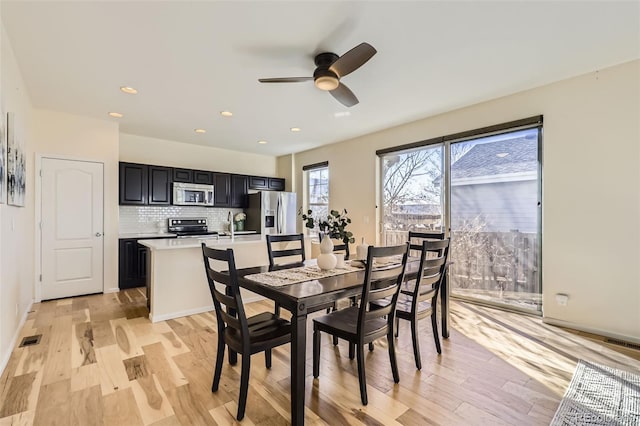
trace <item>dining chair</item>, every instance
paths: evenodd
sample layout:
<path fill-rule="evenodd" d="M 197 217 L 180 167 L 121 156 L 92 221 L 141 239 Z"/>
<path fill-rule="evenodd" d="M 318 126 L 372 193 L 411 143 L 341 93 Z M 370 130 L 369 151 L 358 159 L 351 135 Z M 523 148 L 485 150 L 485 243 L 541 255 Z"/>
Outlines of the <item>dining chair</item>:
<path fill-rule="evenodd" d="M 412 286 L 402 288 L 396 305 L 395 334 L 398 338 L 399 326 L 399 319 L 408 320 L 411 325 L 412 341 L 416 368 L 420 371 L 422 366 L 420 353 L 418 329 L 418 321 L 428 316 L 431 316 L 432 329 L 436 347 L 438 354 L 441 354 L 441 347 L 439 339 L 437 321 L 437 303 L 439 292 L 442 282 L 445 278 L 449 248 L 449 239 L 441 240 L 424 240 L 422 244 L 418 275 Z M 380 299 L 370 302 L 372 310 L 385 308 L 392 301 L 388 298 L 384 300 Z M 373 350 L 372 344 L 368 349 Z M 433 254 L 437 257 L 428 257 Z"/>
<path fill-rule="evenodd" d="M 445 239 L 445 232 L 423 232 L 409 231 L 408 236 L 408 241 L 410 245 L 410 256 L 414 252 L 421 252 L 422 246 L 422 242 L 426 240 L 428 241 L 437 240 L 441 240 Z"/>
<path fill-rule="evenodd" d="M 264 351 L 266 367 L 271 369 L 272 359 L 272 348 L 291 342 L 291 323 L 270 312 L 265 312 L 247 318 L 239 287 L 233 249 L 219 250 L 207 247 L 203 241 L 202 250 L 205 270 L 216 313 L 218 342 L 216 360 L 212 388 L 212 392 L 218 392 L 223 363 L 225 347 L 228 346 L 230 350 L 242 355 L 241 378 L 237 417 L 238 421 L 244 417 L 247 398 L 251 355 L 260 352 Z M 211 265 L 211 261 L 219 261 L 225 272 L 215 269 Z M 216 282 L 223 285 L 225 289 L 224 294 L 215 287 Z"/>
<path fill-rule="evenodd" d="M 399 383 L 399 376 L 395 352 L 393 333 L 393 326 L 395 314 L 395 307 L 401 285 L 403 281 L 407 259 L 408 245 L 384 247 L 369 247 L 367 257 L 364 282 L 362 290 L 360 307 L 354 306 L 333 312 L 313 320 L 313 372 L 314 378 L 318 378 L 319 374 L 320 350 L 320 333 L 324 332 L 340 338 L 349 342 L 349 356 L 352 360 L 354 356 L 354 347 L 357 354 L 357 363 L 361 400 L 364 406 L 368 404 L 364 358 L 364 345 L 384 336 L 387 337 L 391 366 L 394 382 Z M 371 302 L 388 297 L 392 298 L 389 304 L 382 308 L 370 310 Z M 395 257 L 395 262 L 388 264 L 383 264 L 384 260 Z"/>
<path fill-rule="evenodd" d="M 284 266 L 275 262 L 277 258 L 288 257 L 289 262 L 283 263 L 286 265 L 290 263 L 301 263 L 305 261 L 304 235 L 302 233 L 298 234 L 290 234 L 266 235 L 267 246 L 270 269 Z M 310 308 L 309 313 L 316 312 L 325 309 L 329 312 L 336 307 L 335 301 L 319 306 Z M 280 307 L 277 302 L 275 305 L 275 314 L 279 315 L 280 311 Z M 277 248 L 284 244 L 286 244 L 286 248 Z M 293 249 L 288 246 L 293 243 Z M 295 255 L 295 260 L 291 260 Z"/>

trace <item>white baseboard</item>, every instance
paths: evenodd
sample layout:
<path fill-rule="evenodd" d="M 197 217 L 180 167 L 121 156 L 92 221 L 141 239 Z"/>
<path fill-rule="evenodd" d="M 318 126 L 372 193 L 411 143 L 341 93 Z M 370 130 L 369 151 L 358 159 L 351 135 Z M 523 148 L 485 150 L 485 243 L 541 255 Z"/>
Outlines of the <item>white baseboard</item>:
<path fill-rule="evenodd" d="M 2 375 L 7 365 L 13 351 L 16 346 L 19 337 L 23 327 L 26 322 L 27 317 L 32 308 L 34 302 L 32 300 L 23 314 L 13 337 L 6 351 L 2 356 L 0 363 L 0 375 Z"/>
<path fill-rule="evenodd" d="M 640 344 L 640 338 L 621 334 L 613 333 L 608 331 L 582 325 L 562 320 L 547 317 L 543 317 L 543 323 L 569 328 L 606 337 L 631 343 Z"/>
<path fill-rule="evenodd" d="M 120 288 L 116 287 L 114 288 L 110 288 L 103 290 L 103 292 L 104 294 L 111 293 L 119 292 L 120 290 Z"/>
<path fill-rule="evenodd" d="M 158 322 L 176 318 L 197 314 L 215 310 L 214 305 L 206 306 L 187 310 L 174 312 L 167 314 L 153 316 L 150 312 L 149 317 L 151 322 Z"/>

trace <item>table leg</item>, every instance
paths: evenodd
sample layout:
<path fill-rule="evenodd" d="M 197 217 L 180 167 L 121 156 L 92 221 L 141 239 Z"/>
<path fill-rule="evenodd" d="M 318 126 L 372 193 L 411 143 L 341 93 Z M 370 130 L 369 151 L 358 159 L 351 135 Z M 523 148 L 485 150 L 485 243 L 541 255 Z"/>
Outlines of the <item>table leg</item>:
<path fill-rule="evenodd" d="M 305 401 L 305 380 L 306 358 L 306 328 L 307 316 L 306 309 L 303 304 L 297 314 L 297 316 L 293 316 L 291 320 L 292 324 L 291 361 L 291 417 L 292 425 L 304 425 Z"/>
<path fill-rule="evenodd" d="M 446 339 L 449 337 L 448 321 L 449 313 L 449 295 L 448 276 L 448 271 L 446 271 L 442 281 L 441 296 L 441 317 L 442 337 Z"/>

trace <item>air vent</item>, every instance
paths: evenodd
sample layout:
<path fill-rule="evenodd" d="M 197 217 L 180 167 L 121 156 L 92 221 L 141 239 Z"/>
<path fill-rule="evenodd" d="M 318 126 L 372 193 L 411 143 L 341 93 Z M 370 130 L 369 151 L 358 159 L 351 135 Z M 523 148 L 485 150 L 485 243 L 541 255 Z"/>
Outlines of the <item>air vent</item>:
<path fill-rule="evenodd" d="M 41 334 L 37 334 L 39 335 L 28 336 L 23 338 L 21 343 L 19 347 L 31 346 L 39 344 L 42 336 Z"/>
<path fill-rule="evenodd" d="M 605 342 L 613 344 L 620 346 L 621 346 L 632 349 L 640 350 L 640 344 L 637 344 L 624 341 L 620 340 L 607 338 Z"/>

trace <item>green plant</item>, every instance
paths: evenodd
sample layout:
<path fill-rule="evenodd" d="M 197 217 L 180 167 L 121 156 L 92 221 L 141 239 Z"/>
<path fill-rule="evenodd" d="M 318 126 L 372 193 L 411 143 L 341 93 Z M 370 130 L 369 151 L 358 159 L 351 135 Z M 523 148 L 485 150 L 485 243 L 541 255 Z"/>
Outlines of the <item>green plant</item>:
<path fill-rule="evenodd" d="M 347 225 L 351 223 L 351 219 L 347 215 L 347 210 L 343 209 L 342 213 L 336 210 L 331 210 L 325 219 L 318 218 L 313 216 L 313 211 L 309 209 L 305 214 L 301 208 L 298 213 L 301 217 L 306 228 L 313 229 L 317 227 L 320 232 L 328 234 L 330 238 L 341 240 L 344 244 L 355 243 L 355 239 L 352 232 L 346 230 Z"/>

